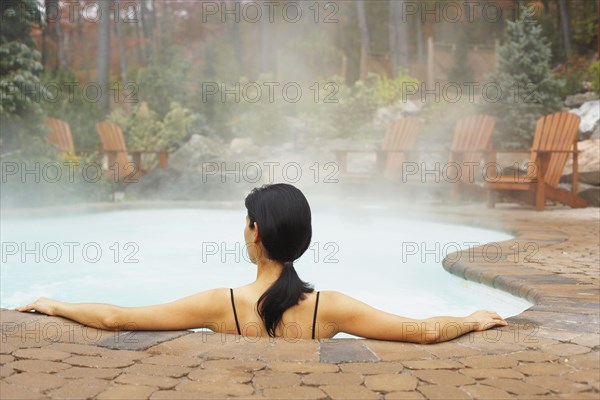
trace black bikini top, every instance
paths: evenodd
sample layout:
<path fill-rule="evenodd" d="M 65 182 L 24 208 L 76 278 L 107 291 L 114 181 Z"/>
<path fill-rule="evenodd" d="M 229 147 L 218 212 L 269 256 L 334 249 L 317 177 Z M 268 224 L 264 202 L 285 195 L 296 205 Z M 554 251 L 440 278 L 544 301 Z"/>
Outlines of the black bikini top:
<path fill-rule="evenodd" d="M 238 335 L 241 335 L 241 331 L 237 315 L 234 299 L 233 289 L 231 287 L 230 289 L 230 293 L 232 306 Z M 317 290 L 316 297 L 316 301 L 314 311 L 312 329 L 312 334 L 311 338 L 315 340 L 315 333 L 317 313 L 319 300 L 319 296 L 320 292 L 318 291 Z"/>

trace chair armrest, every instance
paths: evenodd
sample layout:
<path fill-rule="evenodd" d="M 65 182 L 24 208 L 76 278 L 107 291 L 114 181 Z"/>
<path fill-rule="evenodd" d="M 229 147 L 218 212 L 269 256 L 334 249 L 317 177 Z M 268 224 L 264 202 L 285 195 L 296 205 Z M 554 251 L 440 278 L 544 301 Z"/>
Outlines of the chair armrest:
<path fill-rule="evenodd" d="M 582 151 L 580 150 L 576 150 L 578 151 L 572 150 L 532 150 L 532 152 L 537 153 L 543 154 L 546 153 L 569 153 L 567 154 L 575 153 L 579 153 Z"/>
<path fill-rule="evenodd" d="M 477 150 L 450 150 L 450 152 L 455 153 L 465 154 L 474 153 L 491 153 L 495 152 L 494 150 L 484 149 L 481 149 Z"/>
<path fill-rule="evenodd" d="M 488 151 L 496 153 L 524 153 L 531 154 L 532 150 L 524 149 L 516 149 L 512 150 L 508 149 L 491 149 Z"/>
<path fill-rule="evenodd" d="M 151 154 L 170 153 L 169 151 L 165 150 L 129 150 L 130 153 L 137 153 L 144 154 L 148 153 Z"/>

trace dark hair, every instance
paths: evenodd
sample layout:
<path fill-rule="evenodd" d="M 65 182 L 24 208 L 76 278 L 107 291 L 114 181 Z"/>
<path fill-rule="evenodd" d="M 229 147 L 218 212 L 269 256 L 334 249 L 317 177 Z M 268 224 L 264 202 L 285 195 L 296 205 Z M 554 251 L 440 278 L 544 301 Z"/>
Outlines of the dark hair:
<path fill-rule="evenodd" d="M 258 225 L 260 238 L 269 259 L 284 263 L 284 267 L 278 279 L 262 294 L 257 303 L 258 312 L 266 327 L 269 336 L 275 337 L 275 330 L 281 321 L 284 312 L 289 308 L 297 304 L 306 297 L 304 293 L 310 293 L 314 290 L 311 285 L 301 280 L 293 267 L 293 261 L 297 259 L 307 250 L 312 237 L 311 212 L 308 202 L 300 190 L 289 184 L 269 184 L 252 190 L 245 200 L 251 230 L 254 226 L 255 221 Z"/>

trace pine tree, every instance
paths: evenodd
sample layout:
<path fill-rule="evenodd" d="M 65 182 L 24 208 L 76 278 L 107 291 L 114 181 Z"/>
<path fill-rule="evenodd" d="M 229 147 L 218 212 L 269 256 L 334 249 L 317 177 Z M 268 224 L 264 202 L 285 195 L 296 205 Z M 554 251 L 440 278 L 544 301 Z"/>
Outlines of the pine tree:
<path fill-rule="evenodd" d="M 42 22 L 41 13 L 37 0 L 17 0 L 3 3 L 1 7 L 0 50 L 0 111 L 2 146 L 2 151 L 18 147 L 27 140 L 28 135 L 37 133 L 43 134 L 40 124 L 44 115 L 41 104 L 41 97 L 43 88 L 40 83 L 40 73 L 43 69 L 40 61 L 41 55 L 35 48 L 34 42 L 30 35 L 32 24 Z"/>
<path fill-rule="evenodd" d="M 509 21 L 506 31 L 504 44 L 498 49 L 498 69 L 488 77 L 492 80 L 482 92 L 482 111 L 498 117 L 494 145 L 503 148 L 527 148 L 531 146 L 536 120 L 542 116 L 560 110 L 562 102 L 558 95 L 562 82 L 553 76 L 550 69 L 551 51 L 550 45 L 542 34 L 542 29 L 533 16 L 533 8 L 523 7 L 516 21 Z"/>

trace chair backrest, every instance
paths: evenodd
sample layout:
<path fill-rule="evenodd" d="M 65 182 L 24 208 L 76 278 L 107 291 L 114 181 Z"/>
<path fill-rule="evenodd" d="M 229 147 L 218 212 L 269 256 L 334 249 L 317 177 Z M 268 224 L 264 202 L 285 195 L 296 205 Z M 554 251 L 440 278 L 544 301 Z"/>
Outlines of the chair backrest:
<path fill-rule="evenodd" d="M 412 150 L 416 143 L 421 123 L 419 119 L 415 117 L 405 117 L 400 119 L 391 121 L 387 127 L 384 137 L 381 150 L 385 151 L 402 150 Z M 396 153 L 392 152 L 387 155 L 386 164 L 384 167 L 384 173 L 389 176 L 401 173 L 402 164 L 406 159 L 406 153 Z"/>
<path fill-rule="evenodd" d="M 451 144 L 451 151 L 474 151 L 481 150 L 482 152 L 490 149 L 492 133 L 496 122 L 496 118 L 492 116 L 483 114 L 479 114 L 462 118 L 455 124 L 453 140 Z M 465 157 L 471 154 L 476 158 L 481 157 L 481 153 L 465 153 Z"/>
<path fill-rule="evenodd" d="M 491 150 L 492 144 L 492 135 L 496 122 L 496 118 L 492 116 L 484 114 L 479 114 L 465 117 L 457 121 L 454 128 L 454 135 L 451 145 L 450 162 L 458 162 L 460 166 L 460 180 L 464 182 L 474 182 L 476 171 L 469 165 L 476 165 L 468 163 L 480 163 L 486 150 Z"/>
<path fill-rule="evenodd" d="M 100 136 L 101 141 L 104 151 L 117 151 L 122 152 L 127 150 L 121 128 L 117 125 L 113 123 L 104 121 L 105 122 L 99 122 L 95 125 Z"/>
<path fill-rule="evenodd" d="M 45 124 L 52 132 L 46 137 L 46 142 L 50 144 L 56 145 L 58 149 L 61 153 L 65 153 L 74 152 L 74 145 L 72 135 L 70 129 L 69 124 L 64 121 L 54 118 L 47 118 Z"/>
<path fill-rule="evenodd" d="M 557 186 L 569 155 L 570 154 L 566 152 L 571 150 L 576 142 L 580 121 L 580 116 L 567 112 L 558 112 L 556 113 L 544 116 L 538 119 L 531 150 L 558 150 L 563 153 L 551 153 L 544 177 L 544 181 L 551 186 Z M 532 151 L 530 162 L 534 163 L 539 155 L 536 152 Z"/>
<path fill-rule="evenodd" d="M 396 120 L 390 122 L 387 127 L 382 145 L 382 150 L 411 150 L 416 142 L 417 137 L 420 126 L 420 119 L 413 117 L 407 117 Z"/>
<path fill-rule="evenodd" d="M 118 180 L 120 180 L 131 175 L 133 169 L 130 162 L 121 128 L 116 124 L 104 121 L 96 123 L 96 128 L 101 140 L 103 149 L 108 155 L 109 171 L 110 169 L 114 175 L 118 170 Z M 117 163 L 118 169 L 114 168 L 115 163 Z"/>

